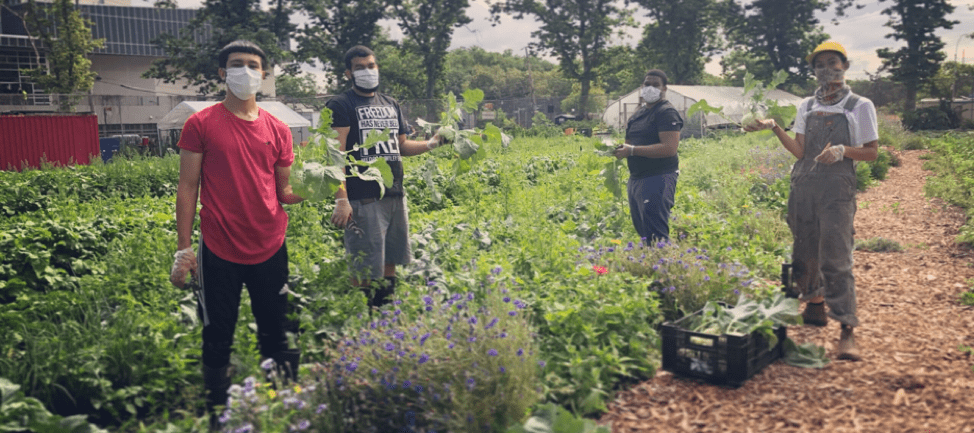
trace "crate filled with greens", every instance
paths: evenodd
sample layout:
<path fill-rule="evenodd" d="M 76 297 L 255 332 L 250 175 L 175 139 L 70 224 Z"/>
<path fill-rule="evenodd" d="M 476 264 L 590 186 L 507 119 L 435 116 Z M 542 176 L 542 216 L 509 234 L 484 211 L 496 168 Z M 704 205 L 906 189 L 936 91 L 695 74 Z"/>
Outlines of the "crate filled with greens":
<path fill-rule="evenodd" d="M 700 311 L 672 322 L 662 324 L 662 368 L 673 373 L 702 379 L 712 384 L 738 387 L 770 364 L 784 355 L 783 344 L 787 337 L 787 325 L 801 324 L 797 300 L 780 293 L 761 301 L 741 296 L 735 306 L 717 302 L 708 302 Z"/>

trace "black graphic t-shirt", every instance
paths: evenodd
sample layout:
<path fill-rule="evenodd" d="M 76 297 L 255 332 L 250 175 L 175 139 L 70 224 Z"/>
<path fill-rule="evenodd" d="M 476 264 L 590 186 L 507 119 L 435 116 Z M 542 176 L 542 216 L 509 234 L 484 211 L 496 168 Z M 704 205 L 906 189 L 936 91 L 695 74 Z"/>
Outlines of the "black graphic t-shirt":
<path fill-rule="evenodd" d="M 389 140 L 378 142 L 374 147 L 367 149 L 360 149 L 351 153 L 355 159 L 363 161 L 372 161 L 379 158 L 385 159 L 393 173 L 393 185 L 384 192 L 388 196 L 403 196 L 403 170 L 399 146 L 398 135 L 407 133 L 407 124 L 398 103 L 394 98 L 378 93 L 371 97 L 360 96 L 351 89 L 329 101 L 326 105 L 333 113 L 333 127 L 350 127 L 346 143 L 346 151 L 364 142 L 366 137 L 373 131 L 382 131 L 389 128 Z M 346 179 L 348 198 L 354 200 L 380 197 L 381 189 L 377 182 L 360 180 L 354 176 Z M 366 169 L 361 166 L 360 171 Z"/>

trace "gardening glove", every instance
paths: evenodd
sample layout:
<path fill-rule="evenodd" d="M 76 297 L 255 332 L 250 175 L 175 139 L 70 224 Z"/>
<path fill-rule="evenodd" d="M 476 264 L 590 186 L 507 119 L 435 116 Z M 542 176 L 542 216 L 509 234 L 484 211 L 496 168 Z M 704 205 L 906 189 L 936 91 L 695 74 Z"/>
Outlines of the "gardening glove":
<path fill-rule="evenodd" d="M 174 256 L 175 261 L 171 270 L 170 279 L 171 283 L 178 288 L 182 288 L 185 286 L 187 273 L 192 273 L 195 275 L 197 267 L 197 259 L 192 247 L 191 247 L 177 251 Z"/>
<path fill-rule="evenodd" d="M 331 218 L 331 222 L 340 228 L 345 228 L 346 224 L 351 220 L 352 214 L 352 209 L 347 198 L 338 198 L 336 201 L 336 205 L 333 214 Z"/>
<path fill-rule="evenodd" d="M 843 145 L 839 145 L 833 146 L 830 143 L 814 160 L 817 162 L 825 164 L 832 164 L 836 162 L 840 161 L 844 158 L 845 148 Z"/>
<path fill-rule="evenodd" d="M 629 144 L 623 144 L 616 147 L 614 155 L 615 155 L 617 159 L 620 159 L 631 156 L 634 156 L 634 146 Z"/>
<path fill-rule="evenodd" d="M 426 144 L 427 149 L 430 150 L 434 149 L 438 147 L 442 144 L 443 140 L 441 136 L 434 134 L 434 136 L 429 139 Z"/>
<path fill-rule="evenodd" d="M 756 120 L 751 124 L 743 126 L 743 130 L 746 132 L 752 132 L 764 130 L 773 129 L 776 125 L 775 119 L 767 119 L 765 120 Z"/>

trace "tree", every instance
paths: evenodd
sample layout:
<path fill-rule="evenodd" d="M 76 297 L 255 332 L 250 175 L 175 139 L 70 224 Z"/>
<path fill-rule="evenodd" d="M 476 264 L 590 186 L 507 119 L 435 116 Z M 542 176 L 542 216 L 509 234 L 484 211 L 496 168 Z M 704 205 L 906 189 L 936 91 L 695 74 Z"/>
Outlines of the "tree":
<path fill-rule="evenodd" d="M 940 68 L 940 64 L 947 56 L 941 51 L 946 44 L 934 33 L 938 28 L 951 29 L 957 21 L 946 20 L 946 16 L 956 9 L 946 0 L 893 0 L 891 5 L 881 12 L 891 18 L 885 25 L 894 31 L 885 37 L 905 41 L 907 45 L 895 51 L 885 48 L 877 50 L 877 54 L 884 61 L 880 71 L 890 71 L 893 81 L 903 83 L 906 88 L 905 110 L 914 110 L 916 106 L 916 96 L 919 88 L 928 84 Z"/>
<path fill-rule="evenodd" d="M 315 65 L 316 60 L 326 67 L 338 82 L 338 88 L 346 88 L 349 84 L 343 74 L 345 69 L 344 54 L 351 46 L 362 45 L 372 47 L 381 31 L 378 21 L 386 17 L 388 10 L 385 0 L 295 0 L 296 7 L 307 17 L 308 21 L 294 36 L 298 44 L 297 59 Z"/>
<path fill-rule="evenodd" d="M 937 73 L 929 82 L 929 90 L 930 96 L 945 100 L 954 100 L 959 94 L 961 96 L 974 94 L 974 65 L 965 64 L 954 61 L 948 61 L 941 64 Z"/>
<path fill-rule="evenodd" d="M 804 58 L 814 47 L 828 38 L 815 15 L 816 11 L 826 11 L 831 3 L 826 0 L 755 0 L 742 7 L 732 2 L 726 3 L 728 36 L 733 46 L 747 54 L 734 57 L 745 62 L 737 65 L 726 61 L 728 67 L 732 65 L 737 69 L 729 71 L 725 68 L 725 73 L 743 73 L 741 65 L 750 66 L 749 62 L 753 61 L 755 65 L 767 64 L 756 70 L 747 69 L 760 81 L 770 81 L 775 71 L 784 70 L 791 74 L 785 84 L 802 85 L 809 80 L 811 71 Z M 840 8 L 850 2 L 838 2 Z M 837 9 L 840 13 L 845 9 Z"/>
<path fill-rule="evenodd" d="M 276 78 L 276 95 L 293 98 L 311 98 L 316 96 L 318 92 L 317 84 L 314 79 L 310 74 L 302 75 L 296 75 L 282 74 Z"/>
<path fill-rule="evenodd" d="M 603 87 L 606 94 L 615 97 L 627 94 L 642 85 L 646 72 L 649 68 L 646 62 L 638 59 L 636 50 L 626 45 L 611 46 L 606 50 L 605 59 L 597 68 L 597 73 L 599 77 L 599 84 Z"/>
<path fill-rule="evenodd" d="M 647 16 L 654 20 L 644 28 L 643 37 L 637 48 L 640 60 L 646 65 L 664 70 L 668 76 L 668 81 L 674 84 L 698 84 L 703 75 L 706 63 L 723 48 L 723 36 L 719 31 L 726 15 L 725 8 L 716 0 L 685 0 L 678 2 L 667 0 L 634 0 L 646 10 Z"/>
<path fill-rule="evenodd" d="M 260 0 L 205 0 L 203 6 L 185 28 L 177 35 L 165 34 L 154 42 L 167 53 L 167 57 L 155 61 L 141 77 L 159 79 L 167 83 L 175 83 L 180 80 L 186 80 L 184 87 L 195 86 L 200 94 L 204 95 L 219 91 L 218 61 L 217 56 L 221 48 L 234 40 L 243 39 L 250 40 L 262 48 L 268 56 L 270 65 L 264 65 L 267 71 L 276 63 L 288 60 L 291 56 L 285 48 L 295 27 L 288 21 L 291 10 L 288 0 L 271 0 L 271 11 L 260 10 Z M 297 65 L 292 65 L 289 69 L 293 72 Z"/>
<path fill-rule="evenodd" d="M 46 49 L 47 64 L 23 71 L 35 84 L 43 88 L 46 93 L 62 95 L 58 101 L 60 111 L 68 111 L 93 87 L 96 74 L 91 68 L 91 61 L 86 56 L 96 49 L 104 46 L 104 39 L 92 39 L 91 21 L 82 17 L 71 0 L 55 0 L 49 5 L 38 5 L 35 0 L 29 0 L 25 21 Z"/>
<path fill-rule="evenodd" d="M 425 90 L 425 97 L 432 100 L 435 96 L 436 83 L 442 74 L 446 54 L 451 42 L 454 29 L 472 22 L 465 12 L 469 5 L 469 0 L 393 0 L 392 5 L 392 15 L 398 19 L 398 23 L 405 36 L 402 47 L 422 57 L 426 77 Z"/>
<path fill-rule="evenodd" d="M 494 20 L 498 22 L 502 13 L 513 14 L 515 19 L 522 19 L 532 15 L 542 26 L 531 34 L 538 41 L 531 45 L 543 52 L 551 52 L 558 58 L 562 72 L 566 77 L 580 82 L 579 107 L 586 107 L 592 83 L 598 78 L 597 68 L 603 61 L 610 37 L 615 33 L 623 33 L 626 27 L 633 27 L 631 11 L 619 6 L 619 2 L 611 0 L 504 0 L 491 5 L 491 12 Z"/>

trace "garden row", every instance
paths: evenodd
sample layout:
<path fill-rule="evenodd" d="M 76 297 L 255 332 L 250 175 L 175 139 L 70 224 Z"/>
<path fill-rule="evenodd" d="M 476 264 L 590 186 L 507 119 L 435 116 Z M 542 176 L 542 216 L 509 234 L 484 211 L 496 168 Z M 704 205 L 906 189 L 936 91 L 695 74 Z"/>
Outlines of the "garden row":
<path fill-rule="evenodd" d="M 673 245 L 643 245 L 632 230 L 625 197 L 615 197 L 599 177 L 608 159 L 594 154 L 595 139 L 573 136 L 551 139 L 520 137 L 507 148 L 489 149 L 489 159 L 461 177 L 431 176 L 444 199 L 435 202 L 423 177 L 409 175 L 432 158 L 444 169 L 451 162 L 435 153 L 406 161 L 414 264 L 401 271 L 400 303 L 376 319 L 366 313 L 363 294 L 349 287 L 340 233 L 329 224 L 331 203 L 304 203 L 289 207 L 288 239 L 297 331 L 294 337 L 307 363 L 319 362 L 298 390 L 261 387 L 247 377 L 262 377 L 249 304 L 242 306 L 233 359 L 238 395 L 257 403 L 227 416 L 230 425 L 260 424 L 260 432 L 283 431 L 306 424 L 320 431 L 367 431 L 366 427 L 407 422 L 412 412 L 418 425 L 460 430 L 483 426 L 496 432 L 519 420 L 536 402 L 551 401 L 582 415 L 601 412 L 614 389 L 652 376 L 659 361 L 657 324 L 695 310 L 708 300 L 734 301 L 737 292 L 766 293 L 790 250 L 790 235 L 783 221 L 791 159 L 769 136 L 729 136 L 681 142 L 681 173 L 671 229 Z M 0 340 L 0 372 L 23 392 L 60 416 L 79 414 L 112 431 L 192 430 L 201 426 L 200 333 L 192 297 L 167 283 L 175 240 L 173 196 L 179 161 L 169 158 L 123 161 L 97 166 L 0 174 L 5 185 L 18 185 L 0 196 L 0 249 L 13 252 L 0 259 L 0 328 L 13 337 Z M 885 173 L 883 164 L 861 164 L 862 180 Z M 618 272 L 609 263 L 630 262 L 629 272 Z M 0 412 L 0 425 L 11 421 L 5 405 Z"/>

